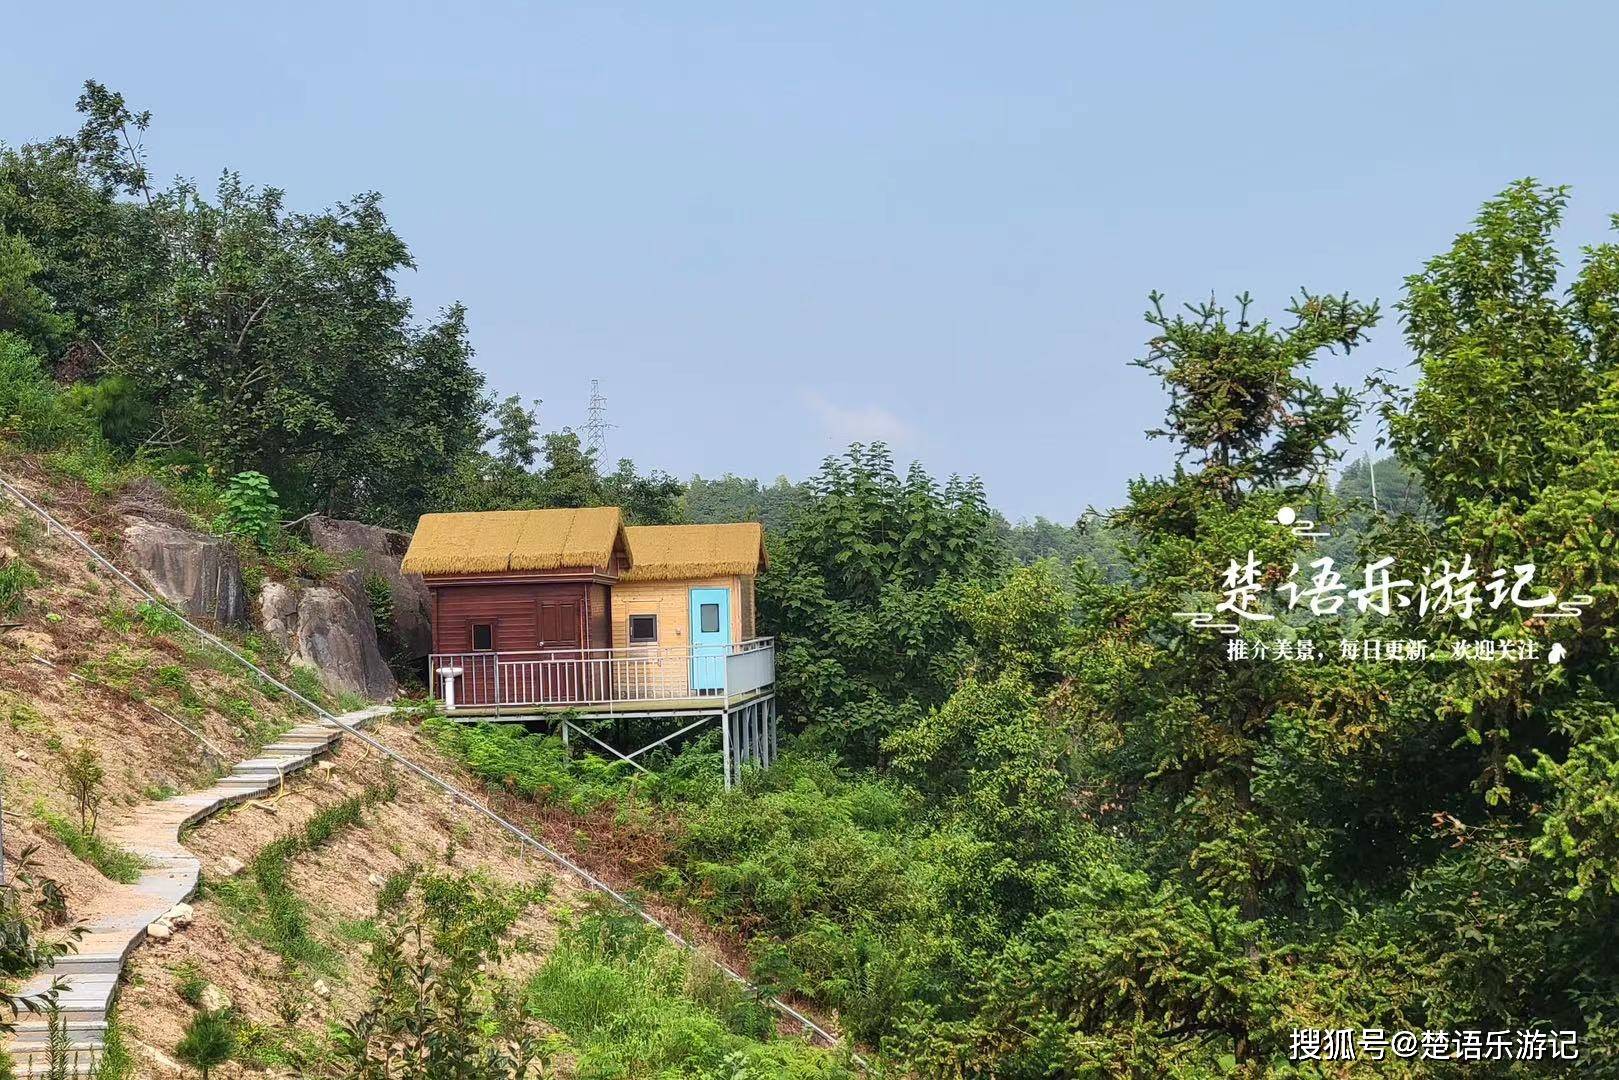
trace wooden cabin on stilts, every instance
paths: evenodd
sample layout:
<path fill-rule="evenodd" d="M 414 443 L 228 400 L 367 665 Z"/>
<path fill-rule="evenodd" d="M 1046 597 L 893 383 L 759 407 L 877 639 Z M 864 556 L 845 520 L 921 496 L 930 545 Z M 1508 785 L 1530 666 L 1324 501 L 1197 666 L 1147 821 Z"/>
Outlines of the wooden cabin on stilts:
<path fill-rule="evenodd" d="M 774 641 L 756 634 L 755 579 L 766 564 L 762 528 L 757 523 L 624 527 L 617 507 L 427 514 L 419 522 L 402 569 L 422 576 L 430 593 L 434 643 L 429 670 L 430 691 L 453 720 L 547 720 L 570 745 L 576 738 L 644 771 L 647 753 L 714 722 L 720 728 L 726 787 L 734 785 L 744 766 L 769 767 L 778 745 Z M 593 732 L 607 718 L 621 735 L 633 720 L 649 740 L 632 749 L 613 746 Z"/>

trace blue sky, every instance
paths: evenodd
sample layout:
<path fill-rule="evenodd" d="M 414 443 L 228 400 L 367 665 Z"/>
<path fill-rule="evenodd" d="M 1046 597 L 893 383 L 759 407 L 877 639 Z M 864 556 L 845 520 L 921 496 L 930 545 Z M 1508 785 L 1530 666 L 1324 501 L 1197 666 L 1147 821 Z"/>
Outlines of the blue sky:
<path fill-rule="evenodd" d="M 147 142 L 155 172 L 211 181 L 226 165 L 310 208 L 376 188 L 421 266 L 404 284 L 424 314 L 456 299 L 468 304 L 478 360 L 497 392 L 542 398 L 546 427 L 581 424 L 591 376 L 602 379 L 614 424 L 608 452 L 680 474 L 804 475 L 848 439 L 884 438 L 937 473 L 977 472 L 1007 514 L 1071 520 L 1088 505 L 1117 504 L 1130 476 L 1163 468 L 1168 453 L 1141 435 L 1161 417 L 1162 397 L 1145 373 L 1126 365 L 1143 351 L 1145 294 L 1155 287 L 1177 300 L 1252 291 L 1262 311 L 1279 312 L 1298 285 L 1395 301 L 1402 277 L 1447 243 L 1485 197 L 1522 174 L 1575 185 L 1568 248 L 1601 239 L 1619 195 L 1612 52 L 1619 10 L 1608 5 L 1407 4 L 1134 4 L 1094 10 L 1079 4 L 312 4 L 26 5 L 8 13 L 0 57 L 0 139 L 13 144 L 71 129 L 78 83 L 94 76 L 156 114 Z M 1321 369 L 1326 378 L 1358 383 L 1371 368 L 1406 363 L 1392 312 L 1370 348 Z"/>

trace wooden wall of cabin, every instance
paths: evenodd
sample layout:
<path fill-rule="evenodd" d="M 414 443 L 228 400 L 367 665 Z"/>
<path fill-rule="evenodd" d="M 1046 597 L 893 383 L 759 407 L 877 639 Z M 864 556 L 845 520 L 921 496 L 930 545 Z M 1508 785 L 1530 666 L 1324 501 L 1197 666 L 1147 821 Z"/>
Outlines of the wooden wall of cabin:
<path fill-rule="evenodd" d="M 611 648 L 613 644 L 612 635 L 611 594 L 607 586 L 599 583 L 589 586 L 587 616 L 587 648 L 596 649 Z"/>
<path fill-rule="evenodd" d="M 554 583 L 529 583 L 430 585 L 433 596 L 434 653 L 473 652 L 473 625 L 489 622 L 494 628 L 494 651 L 506 653 L 537 650 L 542 647 L 590 647 L 591 638 L 605 645 L 605 632 L 594 636 L 587 622 L 587 590 L 594 587 L 582 582 Z M 542 617 L 553 637 L 547 640 L 541 638 Z M 556 641 L 556 634 L 566 634 L 572 641 Z"/>
<path fill-rule="evenodd" d="M 611 617 L 612 648 L 623 649 L 630 647 L 628 626 L 631 614 L 652 614 L 658 616 L 658 645 L 665 647 L 686 647 L 690 645 L 690 590 L 694 588 L 725 588 L 729 590 L 733 642 L 744 641 L 756 636 L 753 580 L 751 576 L 730 576 L 710 579 L 616 583 L 612 586 Z"/>

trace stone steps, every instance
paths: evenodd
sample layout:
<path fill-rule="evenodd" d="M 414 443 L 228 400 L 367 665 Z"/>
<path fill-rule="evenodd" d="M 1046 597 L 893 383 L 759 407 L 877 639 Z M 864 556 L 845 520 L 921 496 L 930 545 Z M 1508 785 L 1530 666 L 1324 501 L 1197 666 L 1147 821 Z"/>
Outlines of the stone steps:
<path fill-rule="evenodd" d="M 116 1000 L 121 972 L 129 953 L 145 939 L 148 927 L 175 906 L 194 895 L 200 875 L 200 861 L 180 844 L 181 830 L 229 806 L 278 787 L 284 778 L 308 767 L 332 748 L 344 732 L 339 726 L 323 722 L 293 728 L 255 757 L 240 763 L 210 788 L 139 807 L 131 817 L 106 830 L 108 839 L 142 857 L 146 866 L 134 885 L 112 884 L 87 906 L 77 952 L 61 957 L 22 985 L 21 994 L 40 994 L 59 978 L 65 987 L 57 998 L 69 1043 L 68 1076 L 90 1076 L 102 1051 L 107 1015 Z M 15 1058 L 17 1077 L 49 1076 L 49 1024 L 44 1017 L 24 1015 L 6 1047 Z M 357 728 L 391 710 L 380 706 L 342 716 L 343 723 Z"/>

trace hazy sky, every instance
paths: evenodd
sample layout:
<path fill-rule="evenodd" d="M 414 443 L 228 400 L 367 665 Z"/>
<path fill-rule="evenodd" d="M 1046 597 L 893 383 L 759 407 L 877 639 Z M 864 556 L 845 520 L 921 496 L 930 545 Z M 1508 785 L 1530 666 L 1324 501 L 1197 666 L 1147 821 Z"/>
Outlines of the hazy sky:
<path fill-rule="evenodd" d="M 1619 8 L 1605 4 L 1153 4 L 957 3 L 817 4 L 215 3 L 24 5 L 7 12 L 0 50 L 0 139 L 12 144 L 72 129 L 78 84 L 94 76 L 156 114 L 146 142 L 156 174 L 211 181 L 225 165 L 311 209 L 374 188 L 421 265 L 403 284 L 425 315 L 455 299 L 468 304 L 478 360 L 496 391 L 541 398 L 547 428 L 582 423 L 590 377 L 601 378 L 614 424 L 608 452 L 676 473 L 802 476 L 847 440 L 883 438 L 936 473 L 977 472 L 1006 513 L 1070 520 L 1088 504 L 1116 504 L 1130 475 L 1162 468 L 1167 452 L 1141 435 L 1161 417 L 1162 395 L 1139 369 L 1146 292 L 1156 287 L 1178 301 L 1251 290 L 1263 311 L 1278 312 L 1298 285 L 1395 301 L 1401 279 L 1465 225 L 1482 199 L 1522 174 L 1575 185 L 1568 245 L 1597 241 L 1619 200 L 1614 54 Z M 1372 366 L 1405 366 L 1393 311 L 1370 347 L 1322 374 L 1356 384 Z"/>

